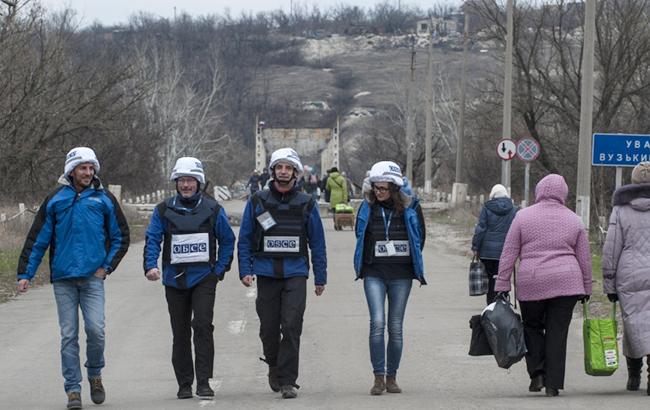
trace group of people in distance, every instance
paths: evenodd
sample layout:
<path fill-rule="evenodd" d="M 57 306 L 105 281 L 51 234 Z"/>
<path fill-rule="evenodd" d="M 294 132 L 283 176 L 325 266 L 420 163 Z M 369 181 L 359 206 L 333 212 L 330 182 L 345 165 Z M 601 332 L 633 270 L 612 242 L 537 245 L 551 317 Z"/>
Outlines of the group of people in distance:
<path fill-rule="evenodd" d="M 516 260 L 520 261 L 514 282 L 517 299 L 520 303 L 527 352 L 525 359 L 530 382 L 529 391 L 538 392 L 544 388 L 547 396 L 557 396 L 564 387 L 568 333 L 574 307 L 578 301 L 587 303 L 592 293 L 592 275 L 591 252 L 587 232 L 579 217 L 565 206 L 569 189 L 562 176 L 551 173 L 537 183 L 535 204 L 519 211 L 514 207 L 505 186 L 495 185 L 482 209 L 472 242 L 472 251 L 484 264 L 489 277 L 487 304 L 492 303 L 496 297 L 508 298 Z M 650 263 L 650 162 L 641 162 L 633 169 L 630 183 L 615 190 L 612 202 L 613 207 L 602 255 L 603 291 L 612 303 L 620 302 L 623 321 L 623 353 L 626 359 L 628 373 L 627 390 L 640 390 L 642 359 L 645 355 L 649 364 L 647 394 L 650 395 Z"/>
<path fill-rule="evenodd" d="M 150 282 L 162 279 L 173 336 L 172 363 L 178 386 L 177 399 L 211 398 L 215 395 L 209 381 L 213 376 L 214 359 L 213 314 L 217 284 L 231 268 L 235 246 L 238 252 L 240 282 L 248 288 L 257 282 L 256 310 L 260 321 L 260 336 L 271 390 L 288 399 L 297 397 L 300 343 L 310 263 L 314 273 L 314 291 L 317 296 L 323 295 L 327 281 L 326 241 L 318 205 L 314 197 L 301 191 L 296 183 L 304 169 L 298 155 L 291 147 L 272 152 L 269 168 L 272 181 L 267 189 L 258 191 L 247 200 L 237 241 L 225 211 L 217 201 L 202 191 L 206 184 L 203 166 L 199 158 L 179 157 L 170 175 L 178 193 L 155 206 L 147 231 L 144 247 L 144 275 Z M 130 235 L 127 222 L 115 197 L 103 187 L 97 175 L 101 167 L 92 148 L 78 147 L 68 152 L 58 188 L 47 197 L 39 209 L 20 256 L 17 275 L 18 292 L 26 292 L 46 250 L 50 247 L 50 267 L 61 332 L 61 362 L 68 409 L 82 409 L 81 392 L 82 377 L 78 339 L 80 309 L 83 315 L 87 348 L 86 366 L 92 403 L 101 404 L 107 398 L 101 374 L 104 364 L 104 281 L 117 267 L 129 247 Z M 394 162 L 381 161 L 370 169 L 371 186 L 359 210 L 356 227 L 357 241 L 353 261 L 356 278 L 364 278 L 364 289 L 370 313 L 370 353 L 374 378 L 370 394 L 401 393 L 396 377 L 402 350 L 402 326 L 405 310 L 413 279 L 425 284 L 422 254 L 425 238 L 423 218 L 419 205 Z M 386 298 L 388 302 L 388 320 L 385 311 Z M 388 327 L 388 343 L 383 340 Z M 162 268 L 157 262 L 162 254 Z"/>

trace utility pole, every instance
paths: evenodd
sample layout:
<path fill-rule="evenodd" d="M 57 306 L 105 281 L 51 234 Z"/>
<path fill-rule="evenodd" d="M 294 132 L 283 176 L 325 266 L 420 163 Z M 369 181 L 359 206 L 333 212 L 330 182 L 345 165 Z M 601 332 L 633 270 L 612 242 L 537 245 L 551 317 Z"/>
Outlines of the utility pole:
<path fill-rule="evenodd" d="M 415 58 L 416 54 L 415 47 L 415 37 L 412 33 L 411 38 L 411 55 L 410 76 L 407 91 L 407 126 L 406 133 L 407 155 L 406 175 L 412 186 L 414 185 L 413 178 L 413 150 L 414 142 L 415 120 L 415 113 L 413 100 L 415 95 Z"/>
<path fill-rule="evenodd" d="M 507 0 L 507 22 L 506 45 L 506 51 L 504 67 L 505 72 L 504 85 L 503 128 L 502 139 L 511 139 L 511 119 L 512 97 L 512 75 L 513 53 L 513 33 L 514 29 L 513 20 L 513 0 Z M 511 185 L 510 178 L 511 174 L 510 167 L 510 161 L 502 160 L 501 184 L 505 186 L 510 191 Z"/>
<path fill-rule="evenodd" d="M 577 180 L 576 199 L 576 211 L 588 232 L 590 224 L 591 153 L 593 101 L 594 78 L 593 80 L 595 18 L 596 0 L 585 0 L 584 40 L 582 62 L 581 104 L 579 138 Z"/>
<path fill-rule="evenodd" d="M 427 98 L 425 111 L 426 115 L 425 142 L 425 160 L 424 191 L 427 195 L 431 193 L 432 184 L 431 179 L 432 175 L 432 160 L 431 156 L 432 144 L 433 120 L 433 68 L 432 53 L 435 30 L 433 26 L 433 17 L 431 17 L 429 36 L 428 56 L 427 67 Z"/>
<path fill-rule="evenodd" d="M 461 91 L 459 127 L 459 132 L 457 142 L 456 164 L 455 173 L 455 183 L 463 183 L 463 173 L 462 162 L 464 147 L 465 121 L 466 99 L 467 58 L 469 38 L 469 14 L 465 11 L 464 20 L 464 39 L 463 56 L 461 80 Z"/>

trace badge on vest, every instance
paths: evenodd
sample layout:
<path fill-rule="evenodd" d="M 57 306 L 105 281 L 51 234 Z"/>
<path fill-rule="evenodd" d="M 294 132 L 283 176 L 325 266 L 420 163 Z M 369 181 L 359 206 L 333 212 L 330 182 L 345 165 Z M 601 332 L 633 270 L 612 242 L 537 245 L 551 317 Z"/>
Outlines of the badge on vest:
<path fill-rule="evenodd" d="M 410 246 L 408 240 L 398 240 L 392 241 L 377 241 L 375 245 L 375 257 L 381 257 L 404 256 L 410 256 Z"/>
<path fill-rule="evenodd" d="M 265 212 L 257 216 L 256 218 L 262 227 L 264 231 L 267 231 L 277 224 L 277 223 L 268 211 L 265 211 Z"/>
<path fill-rule="evenodd" d="M 190 263 L 205 262 L 209 262 L 209 233 L 196 233 L 194 234 L 173 234 L 171 238 L 171 248 L 170 263 L 173 264 Z"/>
<path fill-rule="evenodd" d="M 264 236 L 264 252 L 271 252 L 294 253 L 300 253 L 300 236 Z"/>

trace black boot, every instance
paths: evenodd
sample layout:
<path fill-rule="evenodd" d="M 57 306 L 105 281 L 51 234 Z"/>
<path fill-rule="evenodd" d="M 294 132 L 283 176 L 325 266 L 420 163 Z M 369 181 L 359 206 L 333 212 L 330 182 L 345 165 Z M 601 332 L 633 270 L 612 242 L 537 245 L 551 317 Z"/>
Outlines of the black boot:
<path fill-rule="evenodd" d="M 632 358 L 626 357 L 627 366 L 628 372 L 628 377 L 626 389 L 629 391 L 638 391 L 640 387 L 641 370 L 643 362 L 642 363 L 642 358 Z"/>
<path fill-rule="evenodd" d="M 204 399 L 210 399 L 214 397 L 214 393 L 213 389 L 209 386 L 209 382 L 206 378 L 206 380 L 201 380 L 197 382 L 197 388 L 196 393 L 199 398 Z"/>
<path fill-rule="evenodd" d="M 544 386 L 545 388 L 545 385 L 544 374 L 539 374 L 531 378 L 531 381 L 529 387 L 529 391 L 532 392 L 537 392 L 541 391 Z"/>
<path fill-rule="evenodd" d="M 646 362 L 648 374 L 647 395 L 650 396 L 650 355 L 648 355 L 646 359 Z"/>
<path fill-rule="evenodd" d="M 269 385 L 273 392 L 279 392 L 281 388 L 280 382 L 279 379 L 279 371 L 277 366 L 269 366 L 268 379 Z"/>

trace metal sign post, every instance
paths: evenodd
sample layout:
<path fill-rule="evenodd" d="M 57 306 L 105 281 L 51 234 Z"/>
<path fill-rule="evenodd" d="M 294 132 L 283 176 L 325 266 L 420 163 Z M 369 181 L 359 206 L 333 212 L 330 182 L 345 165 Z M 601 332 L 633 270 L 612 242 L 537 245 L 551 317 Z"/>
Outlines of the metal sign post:
<path fill-rule="evenodd" d="M 517 142 L 516 151 L 517 157 L 521 160 L 525 162 L 524 201 L 523 207 L 526 207 L 529 203 L 530 179 L 530 163 L 538 158 L 541 152 L 541 148 L 538 142 L 531 138 L 523 138 Z"/>

